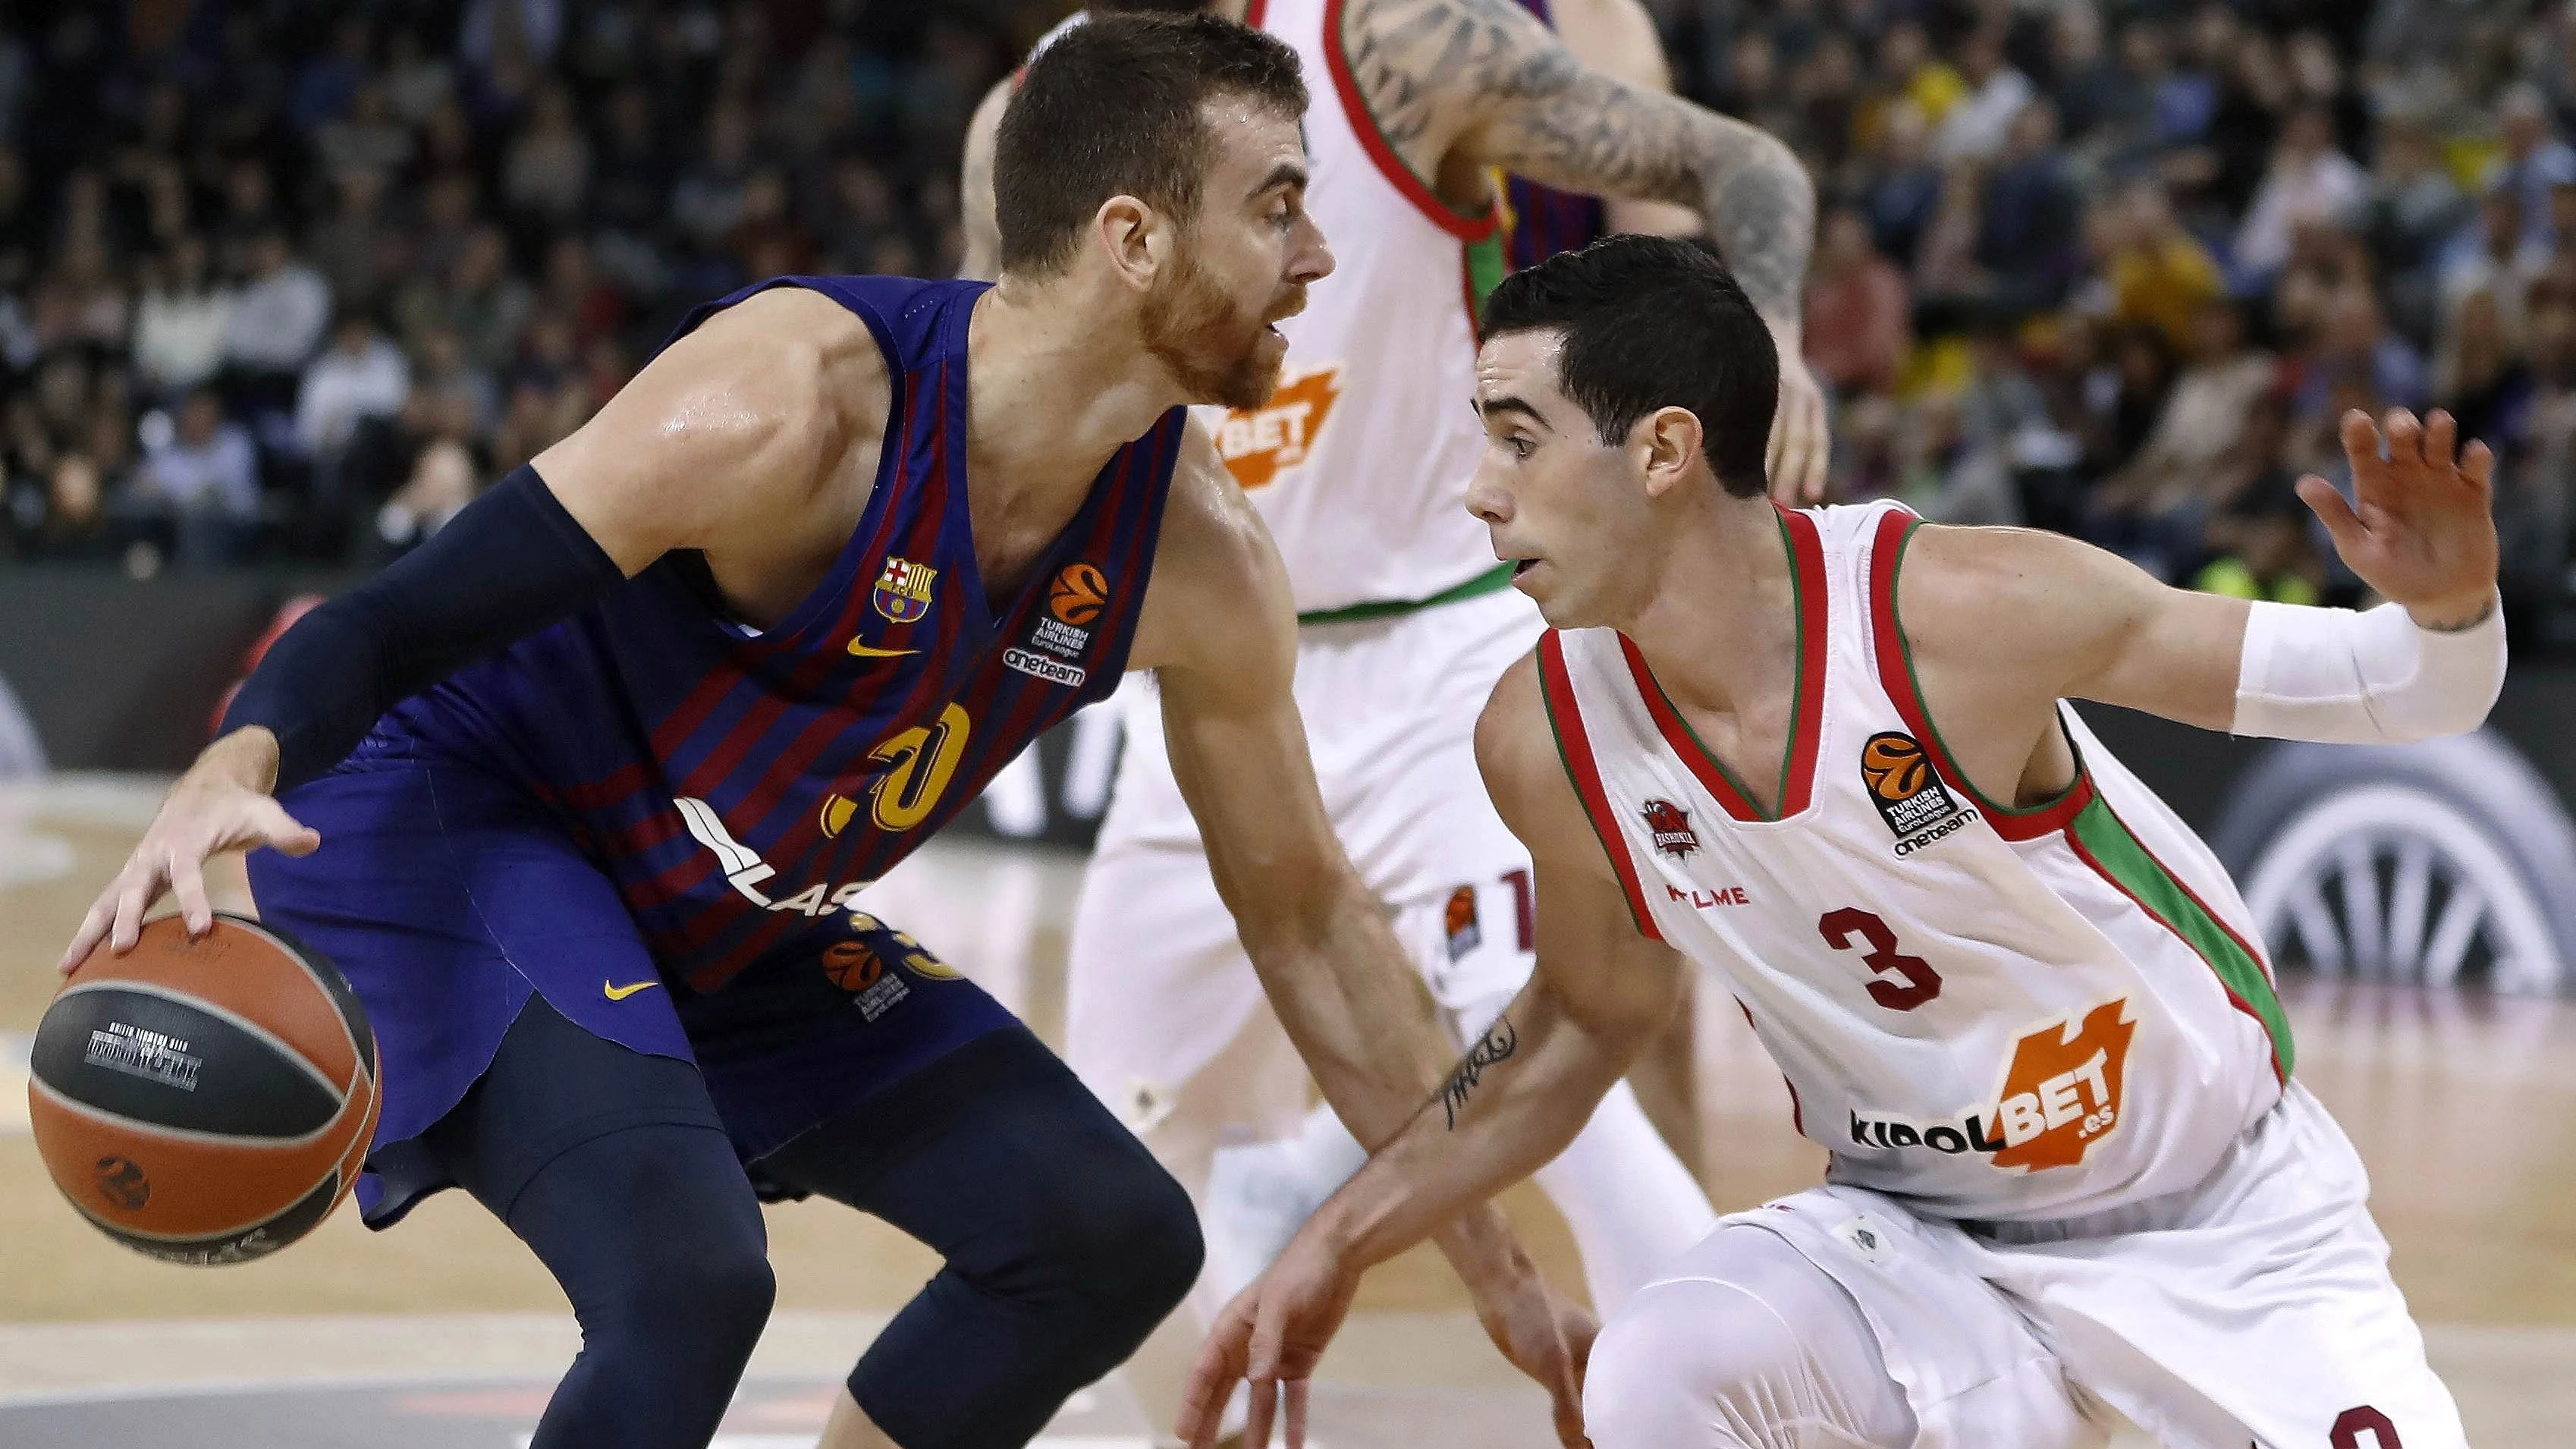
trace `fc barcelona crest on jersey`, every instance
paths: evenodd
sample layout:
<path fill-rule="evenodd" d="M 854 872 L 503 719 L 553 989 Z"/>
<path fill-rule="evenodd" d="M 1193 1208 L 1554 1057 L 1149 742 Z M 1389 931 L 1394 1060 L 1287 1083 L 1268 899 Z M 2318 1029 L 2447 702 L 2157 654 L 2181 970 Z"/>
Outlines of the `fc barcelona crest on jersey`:
<path fill-rule="evenodd" d="M 1646 801 L 1640 812 L 1658 851 L 1682 859 L 1701 848 L 1695 831 L 1688 823 L 1686 810 L 1671 801 L 1659 798 Z"/>
<path fill-rule="evenodd" d="M 913 624 L 927 614 L 938 569 L 890 555 L 873 589 L 872 602 L 879 614 L 898 624 Z"/>

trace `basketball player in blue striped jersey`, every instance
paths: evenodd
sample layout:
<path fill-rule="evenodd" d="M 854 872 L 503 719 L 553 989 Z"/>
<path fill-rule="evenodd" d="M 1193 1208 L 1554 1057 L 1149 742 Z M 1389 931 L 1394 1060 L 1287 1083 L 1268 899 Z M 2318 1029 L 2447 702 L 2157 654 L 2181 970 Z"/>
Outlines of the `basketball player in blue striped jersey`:
<path fill-rule="evenodd" d="M 1364 1137 L 1390 1132 L 1435 1086 L 1444 1049 L 1416 1001 L 1404 954 L 1326 823 L 1290 691 L 1295 629 L 1277 553 L 1183 404 L 1257 405 L 1274 385 L 1284 347 L 1274 327 L 1332 267 L 1304 201 L 1306 90 L 1290 48 L 1224 20 L 1128 18 L 1087 28 L 1034 65 L 997 147 L 1000 284 L 859 277 L 776 278 L 707 306 L 595 420 L 492 488 L 414 555 L 297 624 L 264 659 L 66 953 L 132 946 L 143 913 L 167 887 L 193 930 L 209 924 L 203 859 L 247 847 L 259 909 L 342 966 L 380 1035 L 388 1091 L 360 1205 L 382 1227 L 427 1193 L 461 1185 L 532 1247 L 576 1306 L 585 1346 L 536 1430 L 535 1445 L 686 1449 L 712 1437 L 772 1301 L 758 1194 L 821 1195 L 878 1215 L 941 1251 L 947 1264 L 859 1360 L 824 1437 L 828 1448 L 976 1449 L 1024 1442 L 1161 1321 L 1199 1272 L 1200 1244 L 1187 1196 L 1058 1060 L 924 942 L 857 909 L 857 892 L 939 828 L 1036 734 L 1142 667 L 1160 670 L 1168 739 L 1244 942 L 1323 1088 Z M 1504 1349 L 1551 1388 L 1568 1423 L 1587 1320 L 1547 1292 L 1491 1211 L 1462 1219 L 1447 1243 Z"/>

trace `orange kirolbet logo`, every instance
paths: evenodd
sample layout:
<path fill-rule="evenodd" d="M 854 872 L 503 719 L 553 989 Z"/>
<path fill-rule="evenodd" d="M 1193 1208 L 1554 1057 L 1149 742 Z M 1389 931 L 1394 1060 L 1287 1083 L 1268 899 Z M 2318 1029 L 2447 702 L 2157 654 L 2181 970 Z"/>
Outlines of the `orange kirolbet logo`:
<path fill-rule="evenodd" d="M 1853 1145 L 1871 1149 L 1922 1149 L 1948 1156 L 1983 1155 L 1998 1169 L 2024 1172 L 2080 1165 L 2090 1148 L 2117 1128 L 2124 1105 L 2125 1064 L 2135 1027 L 2124 998 L 2093 1007 L 2081 1017 L 2054 1020 L 2018 1039 L 1995 1100 L 1931 1122 L 1854 1107 L 1848 1127 Z"/>
<path fill-rule="evenodd" d="M 1280 471 L 1294 468 L 1304 463 L 1338 399 L 1341 364 L 1334 363 L 1289 374 L 1267 404 L 1256 410 L 1230 412 L 1216 431 L 1219 452 L 1240 486 L 1249 491 L 1269 485 Z"/>
<path fill-rule="evenodd" d="M 2127 1003 L 2121 999 L 2093 1008 L 2078 1026 L 2056 1022 L 2019 1040 L 1997 1101 L 1995 1133 L 2006 1145 L 1991 1159 L 1996 1167 L 2035 1170 L 2080 1164 L 2091 1144 L 2115 1128 L 2122 1103 L 2125 1062 L 2135 1024 L 2123 1018 Z"/>

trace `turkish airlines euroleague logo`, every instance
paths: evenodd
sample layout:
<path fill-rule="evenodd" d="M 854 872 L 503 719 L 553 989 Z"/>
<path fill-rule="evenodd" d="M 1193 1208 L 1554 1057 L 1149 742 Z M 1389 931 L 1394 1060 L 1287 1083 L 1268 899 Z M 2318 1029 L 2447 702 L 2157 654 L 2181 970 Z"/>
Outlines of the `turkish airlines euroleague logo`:
<path fill-rule="evenodd" d="M 1216 430 L 1217 449 L 1239 485 L 1248 491 L 1268 486 L 1280 472 L 1305 463 L 1339 396 L 1342 364 L 1333 363 L 1289 373 L 1267 404 L 1255 410 L 1231 410 Z"/>
<path fill-rule="evenodd" d="M 2080 1165 L 2090 1148 L 2118 1127 L 2124 1105 L 2125 1065 L 2135 1028 L 2125 997 L 2093 1007 L 2079 1019 L 2070 1017 L 2048 1023 L 2017 1040 L 1995 1101 L 1933 1123 L 1853 1109 L 1849 1125 L 1852 1142 L 1866 1148 L 1924 1148 L 1950 1156 L 1983 1152 L 1998 1170 L 2028 1172 Z"/>

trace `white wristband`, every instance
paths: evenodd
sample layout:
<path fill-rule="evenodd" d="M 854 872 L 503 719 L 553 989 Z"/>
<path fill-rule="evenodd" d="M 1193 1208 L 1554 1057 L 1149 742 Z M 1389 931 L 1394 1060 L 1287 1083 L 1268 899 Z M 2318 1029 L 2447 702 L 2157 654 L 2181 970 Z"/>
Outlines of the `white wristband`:
<path fill-rule="evenodd" d="M 2423 629 L 2394 602 L 2364 612 L 2257 602 L 2246 621 L 2232 732 L 2241 735 L 2340 743 L 2401 743 L 2466 732 L 2482 723 L 2500 691 L 2506 664 L 2506 638 L 2500 608 L 2472 627 L 2452 633 Z"/>

